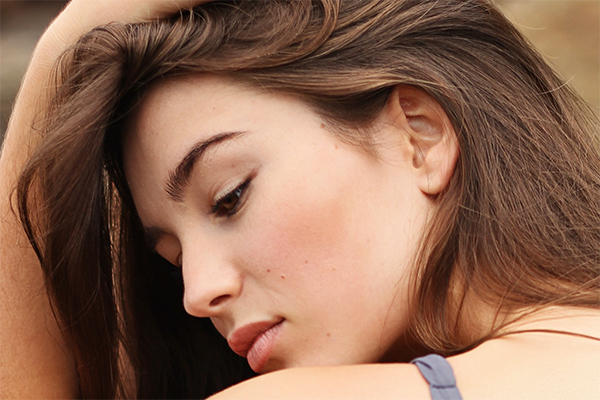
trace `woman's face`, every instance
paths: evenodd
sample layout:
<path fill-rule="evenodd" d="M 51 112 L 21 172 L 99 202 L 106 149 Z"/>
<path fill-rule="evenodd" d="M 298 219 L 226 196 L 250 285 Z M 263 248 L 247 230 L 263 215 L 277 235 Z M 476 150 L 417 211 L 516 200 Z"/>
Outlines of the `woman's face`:
<path fill-rule="evenodd" d="M 184 307 L 192 316 L 209 317 L 234 351 L 246 357 L 256 373 L 291 367 L 374 362 L 391 357 L 407 324 L 408 278 L 416 245 L 431 203 L 414 183 L 410 159 L 405 149 L 406 139 L 384 112 L 374 127 L 378 157 L 339 140 L 306 105 L 295 98 L 258 91 L 210 75 L 161 82 L 146 96 L 124 140 L 125 168 L 130 188 L 150 244 L 164 259 L 181 266 L 185 288 Z"/>

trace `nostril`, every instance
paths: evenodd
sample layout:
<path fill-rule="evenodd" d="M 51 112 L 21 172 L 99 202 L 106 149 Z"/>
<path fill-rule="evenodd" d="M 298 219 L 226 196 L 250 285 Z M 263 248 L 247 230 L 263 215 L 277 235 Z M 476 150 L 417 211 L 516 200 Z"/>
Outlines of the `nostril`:
<path fill-rule="evenodd" d="M 210 306 L 212 307 L 217 306 L 227 300 L 230 296 L 231 295 L 222 295 L 218 297 L 217 297 L 210 302 Z"/>

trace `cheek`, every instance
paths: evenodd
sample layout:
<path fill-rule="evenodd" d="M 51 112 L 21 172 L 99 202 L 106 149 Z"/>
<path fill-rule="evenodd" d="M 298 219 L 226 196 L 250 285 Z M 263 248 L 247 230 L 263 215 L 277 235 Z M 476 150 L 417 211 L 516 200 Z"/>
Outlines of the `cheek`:
<path fill-rule="evenodd" d="M 276 291 L 301 289 L 293 293 L 298 296 L 337 292 L 332 286 L 332 282 L 336 282 L 339 286 L 348 290 L 364 282 L 358 267 L 368 253 L 369 240 L 359 235 L 360 228 L 356 222 L 356 211 L 347 200 L 351 194 L 345 193 L 342 186 L 330 187 L 328 191 L 318 190 L 311 192 L 311 187 L 302 187 L 279 192 L 270 202 L 268 198 L 254 214 L 252 220 L 246 227 L 246 239 L 240 247 L 247 266 L 261 279 L 266 279 L 269 284 L 276 286 Z M 302 193 L 301 197 L 286 194 Z"/>

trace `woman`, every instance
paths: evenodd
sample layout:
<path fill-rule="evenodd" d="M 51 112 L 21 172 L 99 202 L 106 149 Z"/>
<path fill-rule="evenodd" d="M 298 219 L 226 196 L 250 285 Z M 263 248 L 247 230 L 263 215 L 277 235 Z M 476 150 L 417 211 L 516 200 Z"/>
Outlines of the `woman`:
<path fill-rule="evenodd" d="M 86 12 L 75 28 L 72 17 L 82 11 L 80 3 L 72 3 L 41 41 L 12 120 L 3 158 L 19 162 L 3 186 L 7 191 L 21 169 L 17 195 L 21 219 L 42 266 L 58 324 L 50 334 L 34 333 L 36 346 L 56 338 L 63 340 L 48 357 L 59 369 L 49 382 L 65 395 L 89 397 L 204 397 L 253 375 L 274 371 L 223 391 L 214 398 L 316 397 L 439 398 L 439 391 L 466 398 L 592 398 L 597 394 L 599 361 L 600 161 L 594 117 L 492 5 L 484 1 L 441 2 L 405 1 L 323 2 L 242 1 L 235 3 L 211 3 L 168 19 L 137 25 L 123 25 L 170 14 L 161 3 L 101 8 L 108 15 Z M 48 105 L 32 105 L 36 88 L 49 72 L 40 61 L 57 58 L 56 37 L 75 39 L 91 27 L 116 20 L 85 35 L 61 58 L 56 93 Z M 19 140 L 35 140 L 26 128 L 35 115 L 28 108 L 48 111 L 36 124 L 43 137 L 23 168 L 26 152 Z M 20 281 L 38 282 L 31 259 Z M 10 271 L 27 250 L 8 252 Z M 449 357 L 419 360 L 414 364 L 403 363 L 432 352 Z M 446 385 L 427 373 L 428 366 L 449 380 Z M 24 295 L 13 287 L 7 305 Z"/>

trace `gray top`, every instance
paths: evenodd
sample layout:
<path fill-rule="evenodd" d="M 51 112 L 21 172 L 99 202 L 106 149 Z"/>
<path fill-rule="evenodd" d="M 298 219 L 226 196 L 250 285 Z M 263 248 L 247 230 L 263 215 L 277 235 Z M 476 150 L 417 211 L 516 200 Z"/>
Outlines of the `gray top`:
<path fill-rule="evenodd" d="M 445 358 L 436 354 L 429 354 L 429 355 L 412 360 L 411 363 L 417 366 L 420 372 L 429 384 L 432 400 L 463 400 L 457 387 L 453 371 L 450 365 Z"/>

